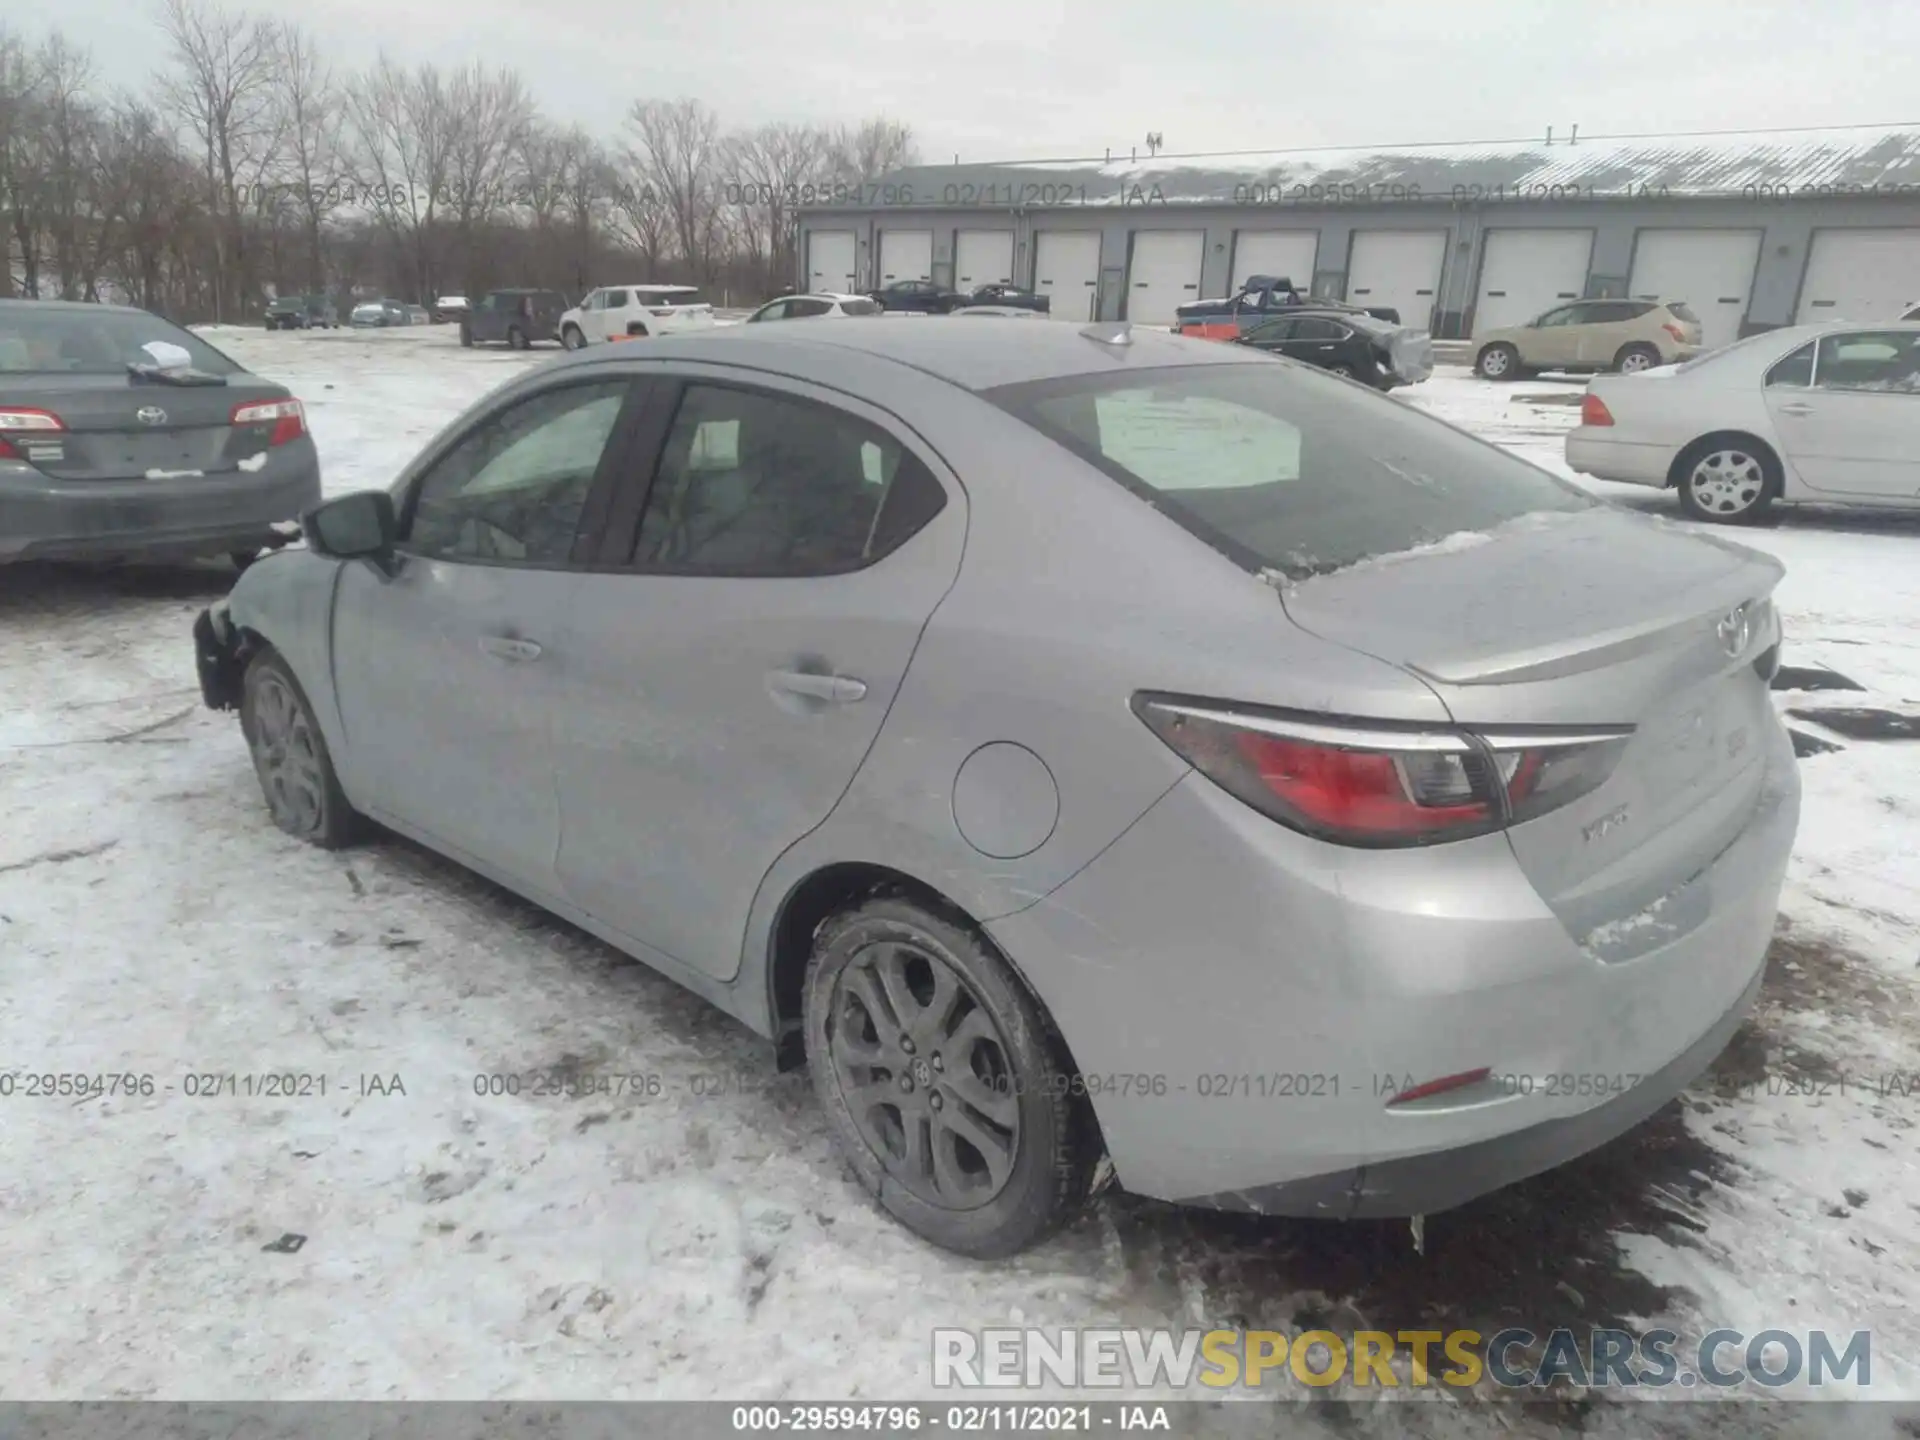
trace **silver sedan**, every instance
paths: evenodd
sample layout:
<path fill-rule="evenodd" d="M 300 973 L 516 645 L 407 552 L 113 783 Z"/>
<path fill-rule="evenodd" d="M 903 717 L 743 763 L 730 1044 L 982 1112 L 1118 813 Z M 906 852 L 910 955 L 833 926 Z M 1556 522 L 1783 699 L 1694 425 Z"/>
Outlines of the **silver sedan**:
<path fill-rule="evenodd" d="M 293 836 L 336 847 L 376 820 L 491 876 L 678 980 L 771 1040 L 780 1066 L 806 1066 L 857 1183 L 918 1234 L 971 1256 L 1006 1256 L 1046 1235 L 1088 1195 L 1103 1156 L 1128 1190 L 1192 1205 L 1329 1217 L 1416 1215 L 1452 1207 L 1592 1149 L 1662 1106 L 1713 1061 L 1756 994 L 1800 804 L 1793 754 L 1767 694 L 1779 655 L 1775 561 L 1616 509 L 1447 425 L 1287 359 L 1125 327 L 933 325 L 746 326 L 587 352 L 522 375 L 460 417 L 386 490 L 336 498 L 307 516 L 308 547 L 258 564 L 195 628 L 207 703 L 238 712 L 274 819 Z"/>

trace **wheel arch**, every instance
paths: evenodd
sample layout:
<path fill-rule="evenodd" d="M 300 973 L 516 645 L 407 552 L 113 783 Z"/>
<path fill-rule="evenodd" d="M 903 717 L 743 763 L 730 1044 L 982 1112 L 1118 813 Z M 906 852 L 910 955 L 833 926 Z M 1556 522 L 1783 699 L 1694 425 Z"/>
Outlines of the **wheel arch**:
<path fill-rule="evenodd" d="M 1698 454 L 1716 444 L 1739 443 L 1753 447 L 1771 467 L 1770 485 L 1776 499 L 1784 490 L 1785 467 L 1783 457 L 1769 441 L 1750 431 L 1738 429 L 1722 429 L 1703 434 L 1680 449 L 1669 467 L 1664 488 L 1671 490 L 1678 488 L 1681 478 L 1694 462 Z"/>

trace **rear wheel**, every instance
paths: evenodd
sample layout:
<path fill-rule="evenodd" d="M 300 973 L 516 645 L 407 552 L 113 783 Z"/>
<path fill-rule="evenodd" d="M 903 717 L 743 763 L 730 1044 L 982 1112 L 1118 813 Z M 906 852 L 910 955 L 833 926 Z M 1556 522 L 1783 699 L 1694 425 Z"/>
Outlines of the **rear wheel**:
<path fill-rule="evenodd" d="M 1354 372 L 1350 366 L 1343 364 L 1328 367 L 1328 373 L 1344 379 L 1352 379 Z"/>
<path fill-rule="evenodd" d="M 1744 436 L 1711 436 L 1693 445 L 1676 463 L 1676 485 L 1682 510 L 1693 519 L 1718 523 L 1751 524 L 1762 518 L 1780 489 L 1781 472 L 1778 460 L 1766 446 Z"/>
<path fill-rule="evenodd" d="M 1520 370 L 1519 357 L 1516 347 L 1502 342 L 1484 347 L 1478 354 L 1475 365 L 1476 373 L 1486 380 L 1502 381 L 1517 378 Z"/>
<path fill-rule="evenodd" d="M 984 938 L 961 920 L 902 896 L 872 899 L 829 920 L 817 933 L 803 997 L 808 1068 L 839 1145 L 861 1186 L 905 1226 L 936 1245 L 976 1258 L 1000 1258 L 1026 1249 L 1068 1219 L 1087 1198 L 1100 1148 L 1091 1112 L 1074 1090 L 1071 1061 L 1046 1015 Z"/>
<path fill-rule="evenodd" d="M 1614 358 L 1614 369 L 1623 374 L 1633 374 L 1661 365 L 1661 355 L 1655 346 L 1642 342 L 1637 342 L 1623 347 Z"/>
<path fill-rule="evenodd" d="M 472 348 L 475 342 L 471 329 L 464 324 L 460 327 L 459 336 L 459 343 L 466 348 Z"/>
<path fill-rule="evenodd" d="M 507 341 L 510 349 L 523 350 L 530 348 L 530 343 L 525 333 L 517 326 L 509 328 L 507 332 Z"/>
<path fill-rule="evenodd" d="M 269 647 L 253 656 L 243 678 L 241 723 L 274 824 L 289 834 L 325 849 L 341 848 L 357 837 L 363 822 L 344 795 L 310 703 L 284 660 Z"/>

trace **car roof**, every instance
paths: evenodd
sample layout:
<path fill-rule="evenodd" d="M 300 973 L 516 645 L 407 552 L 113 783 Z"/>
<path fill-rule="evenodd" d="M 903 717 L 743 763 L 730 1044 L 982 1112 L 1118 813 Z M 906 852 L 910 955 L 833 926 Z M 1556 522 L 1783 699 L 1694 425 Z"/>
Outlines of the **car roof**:
<path fill-rule="evenodd" d="M 25 297 L 0 297 L 0 306 L 28 308 L 44 311 L 55 311 L 149 315 L 154 313 L 138 307 L 96 302 L 40 299 Z"/>
<path fill-rule="evenodd" d="M 972 391 L 1046 379 L 1170 366 L 1273 363 L 1269 358 L 1243 348 L 1177 336 L 1153 327 L 1132 327 L 1127 346 L 1104 344 L 1083 333 L 1090 330 L 1109 335 L 1121 328 L 1116 323 L 1089 327 L 1056 320 L 1020 326 L 1017 341 L 1003 327 L 948 323 L 957 317 L 936 317 L 917 324 L 848 326 L 728 326 L 652 338 L 644 349 L 647 357 L 737 364 L 805 378 L 819 378 L 823 369 L 830 371 L 838 355 L 855 352 L 903 365 Z M 602 364 L 630 360 L 633 347 L 613 346 L 583 350 L 557 364 Z"/>

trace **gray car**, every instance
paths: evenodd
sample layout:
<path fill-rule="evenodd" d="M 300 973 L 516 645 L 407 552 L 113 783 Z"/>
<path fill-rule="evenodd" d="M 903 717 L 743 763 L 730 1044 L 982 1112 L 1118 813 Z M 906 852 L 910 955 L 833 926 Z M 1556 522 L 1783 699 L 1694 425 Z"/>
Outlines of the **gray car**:
<path fill-rule="evenodd" d="M 920 1236 L 975 1257 L 1011 1254 L 1048 1232 L 1086 1197 L 1104 1155 L 1122 1187 L 1170 1201 L 1264 1213 L 1349 1217 L 1437 1212 L 1591 1150 L 1666 1104 L 1720 1052 L 1757 992 L 1800 803 L 1793 751 L 1768 697 L 1780 650 L 1773 559 L 1620 510 L 1454 428 L 1322 372 L 1239 348 L 1107 325 L 753 325 L 588 352 L 523 374 L 461 416 L 386 490 L 339 497 L 306 517 L 310 546 L 260 563 L 194 627 L 206 702 L 238 713 L 275 821 L 291 834 L 336 847 L 368 817 L 460 860 L 656 967 L 771 1039 L 781 1067 L 806 1066 L 857 1182 Z"/>
<path fill-rule="evenodd" d="M 0 563 L 27 558 L 229 555 L 243 567 L 265 547 L 284 545 L 299 514 L 320 500 L 319 465 L 301 404 L 286 388 L 253 375 L 196 335 L 142 310 L 86 303 L 0 300 Z"/>

